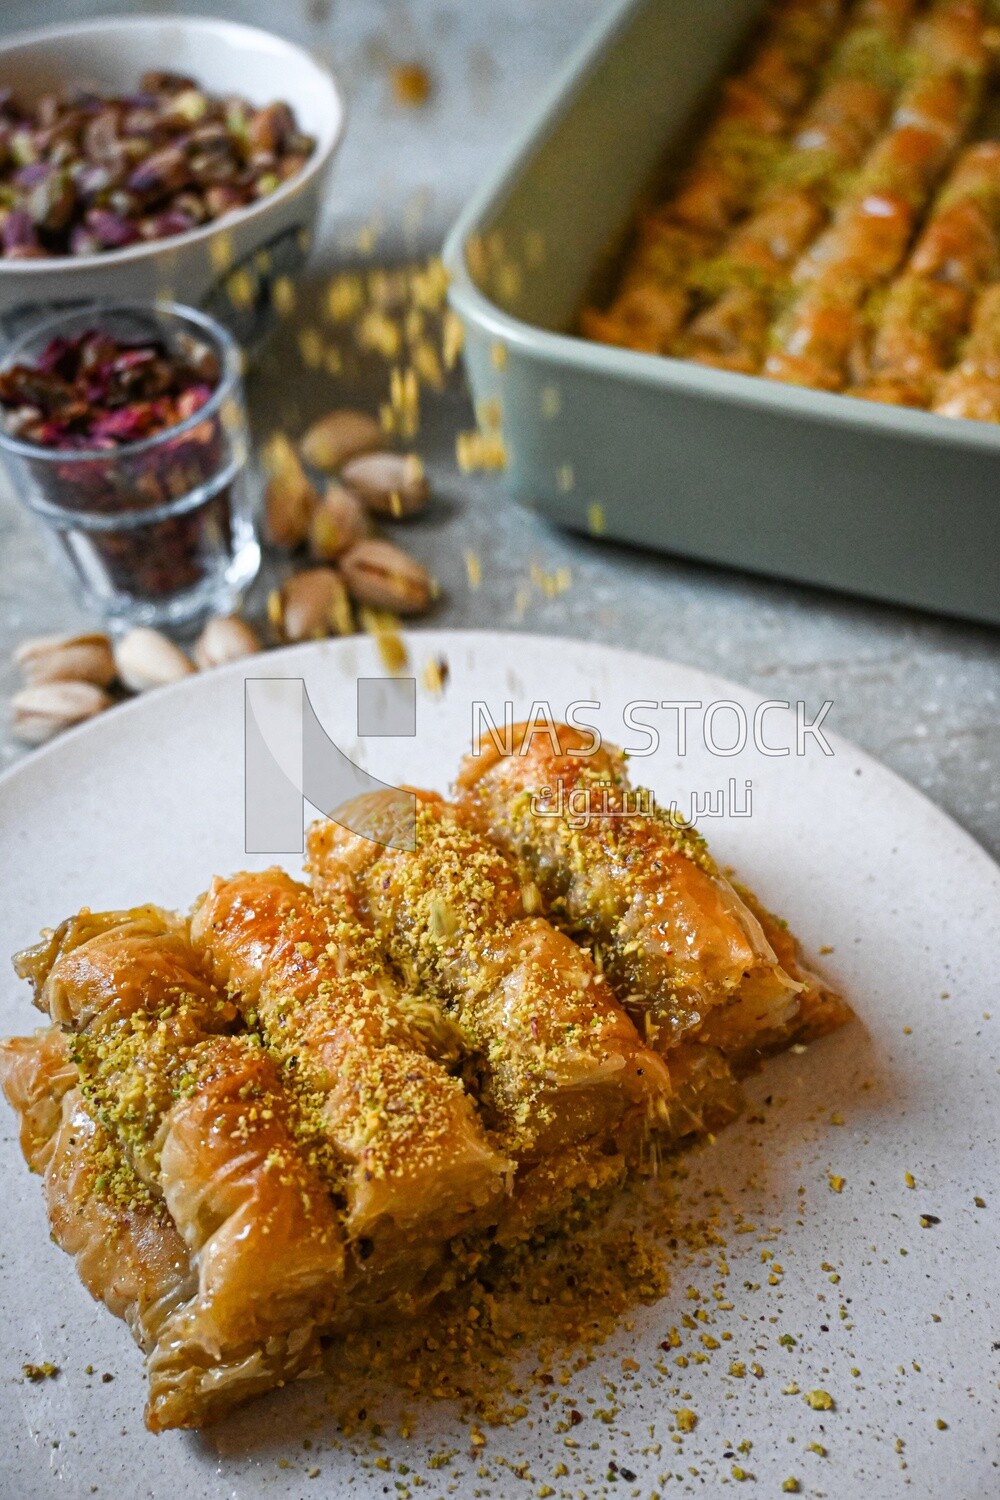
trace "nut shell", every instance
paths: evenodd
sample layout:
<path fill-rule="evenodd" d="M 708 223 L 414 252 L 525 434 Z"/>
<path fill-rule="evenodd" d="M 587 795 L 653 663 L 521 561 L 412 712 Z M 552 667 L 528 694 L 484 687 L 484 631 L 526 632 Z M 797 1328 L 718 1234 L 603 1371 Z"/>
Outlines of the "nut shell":
<path fill-rule="evenodd" d="M 24 688 L 11 699 L 13 714 L 12 732 L 17 739 L 28 745 L 39 745 L 66 729 L 84 721 L 110 706 L 112 700 L 102 688 L 91 682 L 62 680 L 41 683 Z"/>
<path fill-rule="evenodd" d="M 195 671 L 194 665 L 181 649 L 160 632 L 148 627 L 135 627 L 116 643 L 114 653 L 119 677 L 124 685 L 133 692 L 140 692 L 174 682 Z"/>
<path fill-rule="evenodd" d="M 208 621 L 195 644 L 193 655 L 196 666 L 203 671 L 255 654 L 261 650 L 261 643 L 255 631 L 244 621 L 236 616 L 219 616 Z"/>
<path fill-rule="evenodd" d="M 350 409 L 339 409 L 330 412 L 313 423 L 301 439 L 299 450 L 302 458 L 308 465 L 327 473 L 335 473 L 346 463 L 358 455 L 370 452 L 383 446 L 385 442 L 385 434 L 378 421 L 367 413 Z"/>
<path fill-rule="evenodd" d="M 417 455 L 406 455 L 389 452 L 377 452 L 357 457 L 344 466 L 342 480 L 359 496 L 370 511 L 379 515 L 398 519 L 416 514 L 426 505 L 430 492 L 422 461 Z"/>
<path fill-rule="evenodd" d="M 353 629 L 353 617 L 344 580 L 334 568 L 320 567 L 306 570 L 289 578 L 280 590 L 272 594 L 269 600 L 269 616 L 282 641 L 293 643 L 325 638 L 333 634 L 349 634 Z"/>
<path fill-rule="evenodd" d="M 54 634 L 23 640 L 15 650 L 12 657 L 21 671 L 27 686 L 60 681 L 87 682 L 104 688 L 114 681 L 116 670 L 111 642 L 107 635 L 95 632 L 72 635 Z"/>
<path fill-rule="evenodd" d="M 313 514 L 309 530 L 309 552 L 317 561 L 333 561 L 351 546 L 369 535 L 372 527 L 365 506 L 355 493 L 334 481 L 329 484 L 319 505 Z"/>
<path fill-rule="evenodd" d="M 342 556 L 340 566 L 349 591 L 357 602 L 403 615 L 420 614 L 428 608 L 434 596 L 434 587 L 430 575 L 422 565 L 394 544 L 380 539 L 372 539 L 358 543 Z"/>

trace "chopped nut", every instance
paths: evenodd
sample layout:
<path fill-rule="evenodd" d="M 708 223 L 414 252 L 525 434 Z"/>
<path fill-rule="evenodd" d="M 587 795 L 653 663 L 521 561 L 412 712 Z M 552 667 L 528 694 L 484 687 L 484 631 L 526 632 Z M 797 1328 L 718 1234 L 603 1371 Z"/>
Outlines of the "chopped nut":
<path fill-rule="evenodd" d="M 413 108 L 422 106 L 429 100 L 432 90 L 432 80 L 426 68 L 418 62 L 411 62 L 394 65 L 391 74 L 391 79 L 394 98 L 400 106 Z"/>
<path fill-rule="evenodd" d="M 311 425 L 300 442 L 299 450 L 304 461 L 311 466 L 324 472 L 334 473 L 353 458 L 382 447 L 385 441 L 384 433 L 378 421 L 366 413 L 349 409 L 330 411 Z"/>
<path fill-rule="evenodd" d="M 317 491 L 303 468 L 296 451 L 287 437 L 280 433 L 274 435 L 265 448 L 263 456 L 264 466 L 270 476 L 265 491 L 265 512 L 267 537 L 275 545 L 291 549 L 299 546 L 306 540 L 313 514 L 318 503 Z"/>
<path fill-rule="evenodd" d="M 393 675 L 400 673 L 410 664 L 405 643 L 399 632 L 399 621 L 393 613 L 367 608 L 361 608 L 361 623 L 366 631 L 373 636 L 381 660 L 386 670 Z"/>
<path fill-rule="evenodd" d="M 835 1406 L 832 1396 L 823 1389 L 815 1389 L 805 1394 L 804 1399 L 813 1410 L 830 1410 Z"/>
<path fill-rule="evenodd" d="M 24 640 L 14 651 L 14 661 L 19 666 L 28 686 L 59 681 L 89 682 L 101 687 L 107 687 L 115 678 L 116 670 L 109 636 L 102 633 L 86 633 L 75 635 L 50 635 Z"/>
<path fill-rule="evenodd" d="M 110 706 L 112 700 L 98 685 L 87 682 L 56 681 L 43 683 L 24 688 L 12 697 L 13 721 L 12 729 L 16 738 L 28 745 L 41 744 L 64 730 L 93 716 Z"/>
<path fill-rule="evenodd" d="M 370 511 L 397 519 L 412 515 L 423 509 L 429 496 L 429 489 L 422 462 L 418 456 L 381 452 L 358 456 L 344 466 L 342 477 L 345 484 L 360 497 Z"/>
<path fill-rule="evenodd" d="M 98 95 L 69 82 L 64 89 L 25 100 L 5 94 L 0 182 L 4 202 L 0 254 L 15 259 L 88 254 L 183 233 L 266 195 L 302 168 L 316 143 L 300 131 L 288 105 L 279 101 L 259 109 L 231 94 L 217 98 L 202 91 L 193 80 L 162 72 L 148 72 L 119 95 Z"/>
<path fill-rule="evenodd" d="M 136 627 L 127 633 L 115 646 L 114 653 L 118 674 L 123 684 L 133 692 L 140 692 L 176 681 L 194 672 L 195 668 L 185 653 L 162 633 L 147 627 Z"/>
<path fill-rule="evenodd" d="M 334 568 L 319 567 L 296 574 L 285 583 L 281 590 L 274 593 L 269 601 L 269 614 L 280 636 L 285 642 L 292 643 L 325 638 L 333 634 L 349 634 L 353 628 L 353 619 L 343 579 Z"/>
<path fill-rule="evenodd" d="M 205 626 L 195 646 L 193 655 L 196 664 L 202 671 L 260 652 L 261 644 L 254 630 L 243 620 L 235 616 L 213 618 Z"/>
<path fill-rule="evenodd" d="M 329 484 L 320 503 L 313 514 L 309 529 L 309 547 L 311 555 L 318 561 L 332 561 L 357 542 L 369 536 L 372 528 L 365 506 L 356 494 L 334 481 Z"/>
<path fill-rule="evenodd" d="M 379 539 L 358 542 L 345 553 L 341 561 L 341 567 L 350 593 L 358 602 L 404 614 L 416 614 L 428 609 L 433 596 L 432 581 L 426 569 L 418 562 L 393 544 Z"/>
<path fill-rule="evenodd" d="M 449 670 L 447 660 L 442 657 L 431 657 L 425 664 L 421 675 L 423 685 L 427 692 L 436 697 L 441 695 L 447 681 Z"/>

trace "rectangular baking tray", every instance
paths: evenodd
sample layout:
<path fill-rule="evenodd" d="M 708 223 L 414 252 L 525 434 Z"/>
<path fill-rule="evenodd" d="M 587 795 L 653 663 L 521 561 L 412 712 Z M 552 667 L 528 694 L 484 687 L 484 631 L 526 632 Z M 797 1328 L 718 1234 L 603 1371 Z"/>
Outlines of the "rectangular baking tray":
<path fill-rule="evenodd" d="M 482 430 L 499 431 L 506 448 L 506 479 L 514 498 L 564 526 L 669 552 L 1000 625 L 1000 427 L 875 404 L 589 342 L 571 333 L 581 302 L 607 274 L 636 207 L 670 149 L 683 150 L 704 107 L 762 11 L 760 0 L 621 0 L 595 26 L 493 178 L 473 198 L 448 237 L 444 252 L 454 308 L 464 324 L 466 362 Z"/>

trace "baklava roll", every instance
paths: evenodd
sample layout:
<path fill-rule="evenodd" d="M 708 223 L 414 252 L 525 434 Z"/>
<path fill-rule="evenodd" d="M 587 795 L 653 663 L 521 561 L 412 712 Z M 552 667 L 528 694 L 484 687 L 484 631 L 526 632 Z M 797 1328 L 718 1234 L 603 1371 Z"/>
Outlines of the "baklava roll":
<path fill-rule="evenodd" d="M 982 142 L 967 148 L 960 157 L 912 253 L 905 272 L 890 286 L 883 305 L 874 315 L 870 344 L 855 351 L 856 374 L 864 381 L 852 393 L 868 398 L 924 407 L 932 401 L 942 373 L 950 364 L 978 293 L 1000 274 L 1000 143 Z"/>
<path fill-rule="evenodd" d="M 813 87 L 822 57 L 842 22 L 843 0 L 785 0 L 775 7 L 743 73 L 726 83 L 720 106 L 694 161 L 671 198 L 644 216 L 622 287 L 607 311 L 584 308 L 580 325 L 587 338 L 649 352 L 672 353 L 694 301 L 689 277 L 693 266 L 715 253 L 729 229 L 749 207 Z M 907 0 L 874 0 L 886 4 L 905 4 Z"/>
<path fill-rule="evenodd" d="M 175 1308 L 156 1330 L 148 1361 L 150 1385 L 146 1419 L 149 1427 L 202 1426 L 254 1392 L 267 1389 L 316 1367 L 320 1328 L 330 1321 L 342 1300 L 344 1248 L 332 1201 L 286 1106 L 275 1064 L 250 1037 L 228 1035 L 238 1020 L 236 1008 L 201 972 L 183 923 L 151 906 L 124 913 L 81 913 L 17 961 L 18 972 L 34 982 L 37 1002 L 66 1032 L 80 1081 L 80 1105 L 63 1124 L 67 1147 L 57 1204 L 70 1205 L 62 1222 L 68 1226 L 76 1194 L 91 1168 L 72 1154 L 77 1130 L 86 1132 L 89 1117 L 108 1165 L 98 1176 L 110 1193 L 110 1213 L 145 1235 L 180 1236 L 195 1270 L 191 1298 Z M 103 1265 L 83 1228 L 84 1244 L 73 1250 L 82 1268 Z M 106 1300 L 110 1297 L 93 1268 L 87 1285 Z"/>
<path fill-rule="evenodd" d="M 865 302 L 896 273 L 906 253 L 916 223 L 940 175 L 959 146 L 980 102 L 988 61 L 981 7 L 968 0 L 940 0 L 917 28 L 910 80 L 899 97 L 890 128 L 866 158 L 853 191 L 834 217 L 833 223 L 794 267 L 791 283 L 800 290 L 773 332 L 774 347 L 763 367 L 769 378 L 830 390 L 842 390 L 848 382 L 851 352 L 865 335 Z"/>
<path fill-rule="evenodd" d="M 197 1277 L 188 1250 L 165 1205 L 140 1182 L 77 1089 L 65 1095 L 61 1124 L 52 1141 L 52 1150 L 43 1179 L 52 1235 L 58 1245 L 75 1259 L 77 1273 L 90 1294 L 126 1323 L 139 1346 L 152 1360 L 167 1322 L 197 1294 Z M 146 1414 L 147 1425 L 156 1431 L 160 1425 L 153 1416 L 160 1394 L 151 1376 Z M 202 1425 L 201 1411 L 192 1425 Z"/>
<path fill-rule="evenodd" d="M 932 410 L 941 415 L 990 422 L 1000 422 L 1000 284 L 994 284 L 983 293 L 976 304 L 970 333 L 965 343 L 959 363 L 944 376 L 938 388 Z"/>
<path fill-rule="evenodd" d="M 376 840 L 390 831 L 379 820 L 394 816 L 392 799 L 379 793 L 364 799 L 371 840 L 331 822 L 314 825 L 308 836 L 308 864 L 318 891 L 334 897 L 346 885 L 358 894 L 378 938 L 410 983 L 440 995 L 481 1064 L 483 1104 L 495 1120 L 506 1148 L 519 1160 L 529 1160 L 601 1135 L 632 1115 L 656 1114 L 670 1083 L 662 1062 L 645 1047 L 588 954 L 537 914 L 538 892 L 523 886 L 509 860 L 485 839 L 460 823 L 447 803 L 432 794 L 419 793 L 414 850 L 394 848 Z"/>
<path fill-rule="evenodd" d="M 698 274 L 712 299 L 693 320 L 675 352 L 705 364 L 755 374 L 764 360 L 771 318 L 795 263 L 826 224 L 844 174 L 859 162 L 885 124 L 903 69 L 903 42 L 916 0 L 863 0 L 851 10 L 849 23 L 827 67 L 825 83 L 798 126 L 788 147 L 774 164 L 754 210 L 738 224 L 717 255 Z"/>
<path fill-rule="evenodd" d="M 822 59 L 840 27 L 845 7 L 841 0 L 787 0 L 772 11 L 763 36 L 744 73 L 725 83 L 722 103 L 693 163 L 663 214 L 672 222 L 720 238 L 751 203 L 776 153 L 767 149 L 768 142 L 780 143 L 787 136 L 802 105 L 812 91 Z"/>
<path fill-rule="evenodd" d="M 308 1139 L 304 1139 L 276 1064 L 257 1042 L 246 1036 L 216 1036 L 197 1044 L 189 1055 L 185 1091 L 167 1116 L 161 1156 L 161 1184 L 166 1205 L 196 1264 L 199 1283 L 194 1297 L 175 1311 L 160 1330 L 148 1362 L 150 1385 L 147 1425 L 154 1429 L 204 1426 L 251 1396 L 321 1369 L 321 1335 L 341 1311 L 344 1298 L 344 1243 L 337 1215 Z"/>
<path fill-rule="evenodd" d="M 384 966 L 377 942 L 358 923 L 346 903 L 320 903 L 314 892 L 279 869 L 216 880 L 193 918 L 192 934 L 215 974 L 253 1019 L 281 1064 L 315 1133 L 333 1148 L 329 1169 L 347 1193 L 347 1235 L 355 1243 L 403 1233 L 411 1238 L 425 1231 L 439 1241 L 453 1235 L 505 1194 L 512 1166 L 490 1143 L 462 1083 L 427 1051 L 435 1045 L 447 1056 L 454 1056 L 454 1031 L 434 1005 L 408 995 Z"/>
<path fill-rule="evenodd" d="M 234 1029 L 238 1020 L 237 1008 L 202 974 L 181 922 L 153 906 L 122 912 L 93 913 L 85 910 L 62 924 L 42 944 L 16 956 L 16 971 L 34 984 L 36 1004 L 66 1032 L 86 1097 L 93 1103 L 104 1125 L 120 1138 L 124 1151 L 141 1180 L 158 1190 L 159 1154 L 166 1117 L 182 1086 L 190 1049 L 205 1037 Z"/>
<path fill-rule="evenodd" d="M 785 971 L 758 918 L 714 864 L 702 837 L 629 788 L 621 752 L 607 746 L 594 750 L 592 737 L 567 725 L 515 725 L 508 753 L 502 753 L 492 739 L 463 762 L 459 777 L 459 806 L 469 822 L 514 856 L 538 887 L 547 906 L 570 930 L 586 936 L 595 946 L 605 972 L 632 1015 L 642 1020 L 648 1042 L 667 1055 L 680 1038 L 714 1040 L 710 1029 L 731 1022 L 725 1037 L 727 1049 L 741 1056 L 753 1048 L 747 1037 L 763 1031 L 791 1039 L 806 1027 L 799 999 L 804 985 Z"/>
<path fill-rule="evenodd" d="M 81 1280 L 88 1291 L 127 1323 L 138 1345 L 149 1352 L 166 1318 L 197 1290 L 188 1252 L 163 1202 L 144 1187 L 86 1104 L 79 1087 L 79 1071 L 70 1056 L 67 1036 L 52 1026 L 29 1037 L 16 1037 L 0 1042 L 0 1085 L 19 1118 L 21 1148 L 31 1170 L 42 1174 L 52 1236 L 58 1246 L 73 1257 Z"/>

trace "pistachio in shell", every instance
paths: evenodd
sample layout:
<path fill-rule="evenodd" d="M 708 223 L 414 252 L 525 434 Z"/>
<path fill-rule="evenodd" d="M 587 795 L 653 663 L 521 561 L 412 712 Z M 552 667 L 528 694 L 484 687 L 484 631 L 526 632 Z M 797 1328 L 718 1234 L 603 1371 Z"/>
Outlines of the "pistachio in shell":
<path fill-rule="evenodd" d="M 429 497 L 429 487 L 421 459 L 416 455 L 382 451 L 359 456 L 346 464 L 342 472 L 343 482 L 361 498 L 368 509 L 378 515 L 398 519 L 414 515 L 423 509 Z"/>
<path fill-rule="evenodd" d="M 365 506 L 355 493 L 333 480 L 328 486 L 312 517 L 309 530 L 309 553 L 318 561 L 333 561 L 351 546 L 369 535 L 372 527 Z"/>
<path fill-rule="evenodd" d="M 428 608 L 434 596 L 434 586 L 430 575 L 423 565 L 390 542 L 377 538 L 359 542 L 347 551 L 340 560 L 340 567 L 351 596 L 359 603 L 405 615 L 420 614 Z"/>
<path fill-rule="evenodd" d="M 345 582 L 335 568 L 317 567 L 295 574 L 270 596 L 268 606 L 269 617 L 280 639 L 289 644 L 325 638 L 333 634 L 349 634 L 353 629 L 353 618 Z"/>
<path fill-rule="evenodd" d="M 367 413 L 351 409 L 336 409 L 316 420 L 307 430 L 300 442 L 299 453 L 306 464 L 325 473 L 335 473 L 346 463 L 357 456 L 384 446 L 385 434 L 379 422 Z"/>

